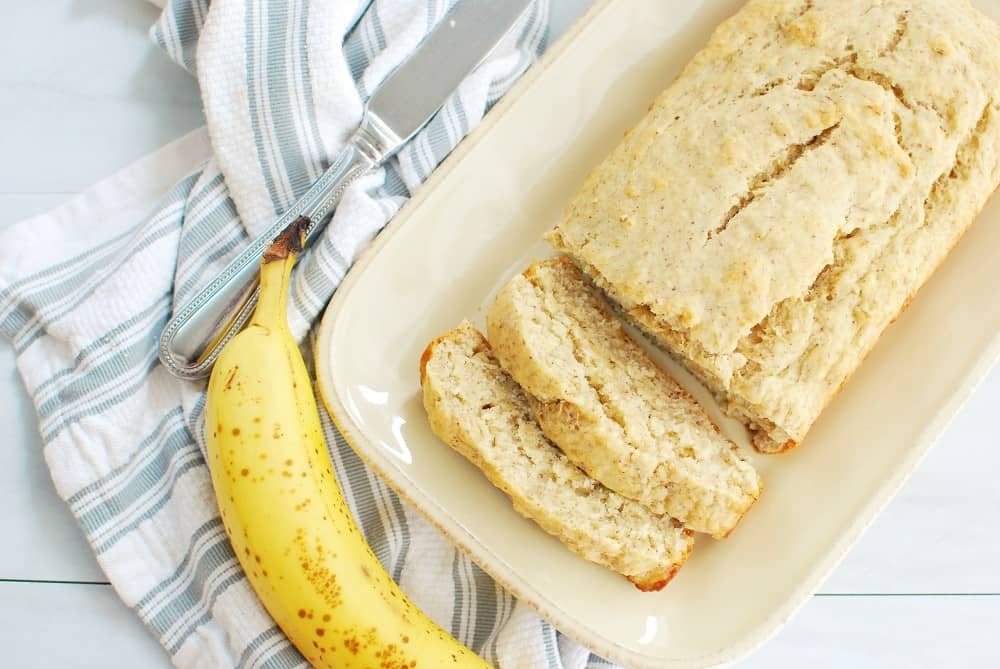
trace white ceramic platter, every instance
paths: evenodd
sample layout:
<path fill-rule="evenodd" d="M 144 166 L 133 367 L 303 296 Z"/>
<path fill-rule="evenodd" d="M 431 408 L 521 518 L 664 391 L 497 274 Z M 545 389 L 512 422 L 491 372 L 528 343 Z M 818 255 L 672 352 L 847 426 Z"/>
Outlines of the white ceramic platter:
<path fill-rule="evenodd" d="M 772 636 L 812 594 L 902 484 L 1000 353 L 1000 262 L 1000 207 L 995 200 L 817 423 L 804 444 L 784 456 L 753 456 L 767 484 L 763 496 L 731 538 L 721 543 L 700 536 L 690 560 L 664 592 L 643 594 L 621 577 L 582 560 L 512 510 L 510 503 L 474 468 L 431 434 L 420 403 L 418 361 L 426 343 L 468 316 L 478 323 L 496 288 L 531 259 L 552 253 L 540 239 L 591 167 L 605 155 L 705 41 L 713 27 L 739 7 L 739 0 L 609 0 L 594 7 L 526 76 L 421 189 L 350 273 L 326 311 L 317 344 L 318 374 L 323 399 L 344 435 L 369 465 L 500 582 L 562 630 L 606 657 L 634 667 L 709 667 L 736 661 Z M 725 431 L 745 445 L 745 434 L 732 421 L 721 421 Z M 680 379 L 708 404 L 707 394 L 681 373 Z M 1000 19 L 1000 2 L 976 3 Z"/>

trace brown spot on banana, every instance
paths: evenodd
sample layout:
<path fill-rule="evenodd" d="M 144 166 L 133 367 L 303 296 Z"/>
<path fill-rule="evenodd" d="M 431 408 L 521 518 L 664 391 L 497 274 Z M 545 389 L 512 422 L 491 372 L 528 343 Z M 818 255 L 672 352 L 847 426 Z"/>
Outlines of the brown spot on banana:
<path fill-rule="evenodd" d="M 239 367 L 237 364 L 230 373 L 224 386 L 224 390 L 231 390 L 233 381 L 238 373 Z"/>

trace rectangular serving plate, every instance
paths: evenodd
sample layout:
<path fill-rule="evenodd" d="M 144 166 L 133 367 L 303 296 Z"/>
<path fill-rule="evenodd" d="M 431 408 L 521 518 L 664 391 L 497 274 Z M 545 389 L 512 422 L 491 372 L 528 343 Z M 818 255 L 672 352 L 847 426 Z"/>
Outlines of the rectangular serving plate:
<path fill-rule="evenodd" d="M 636 668 L 687 668 L 719 666 L 741 659 L 777 632 L 817 589 L 904 482 L 1000 354 L 1000 300 L 994 299 L 1000 273 L 994 250 L 1000 247 L 1000 206 L 993 202 L 823 415 L 800 448 L 778 456 L 750 455 L 765 480 L 765 493 L 730 539 L 720 543 L 699 535 L 692 557 L 664 592 L 643 594 L 621 577 L 577 557 L 512 509 L 510 502 L 473 467 L 431 433 L 421 405 L 418 365 L 425 344 L 467 317 L 482 326 L 484 309 L 499 286 L 535 258 L 553 254 L 539 238 L 554 222 L 590 168 L 598 163 L 707 39 L 712 29 L 741 6 L 735 0 L 608 0 L 593 7 L 515 87 L 421 189 L 353 268 L 327 308 L 317 342 L 317 372 L 322 397 L 342 433 L 366 462 L 493 577 L 563 631 L 607 658 Z M 704 403 L 725 432 L 749 451 L 744 429 L 722 415 L 705 390 L 658 351 L 653 355 Z M 975 3 L 995 19 L 1000 17 L 1000 1 Z"/>

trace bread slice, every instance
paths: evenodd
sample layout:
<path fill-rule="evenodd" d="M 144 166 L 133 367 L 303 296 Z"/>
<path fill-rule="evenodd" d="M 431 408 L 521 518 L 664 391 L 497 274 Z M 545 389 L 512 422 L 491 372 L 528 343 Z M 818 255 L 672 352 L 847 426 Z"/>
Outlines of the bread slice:
<path fill-rule="evenodd" d="M 501 364 L 530 395 L 541 429 L 571 460 L 604 485 L 650 508 L 655 513 L 666 513 L 682 521 L 688 528 L 724 539 L 761 493 L 761 481 L 753 467 L 742 457 L 736 446 L 722 435 L 697 402 L 686 391 L 658 367 L 630 336 L 599 292 L 569 260 L 560 258 L 535 263 L 523 274 L 515 277 L 500 290 L 487 316 L 488 336 Z"/>
<path fill-rule="evenodd" d="M 424 404 L 433 432 L 483 471 L 489 480 L 511 498 L 514 508 L 584 558 L 627 576 L 641 591 L 659 590 L 668 583 L 688 556 L 693 546 L 693 535 L 668 516 L 657 516 L 636 502 L 624 498 L 588 477 L 546 439 L 533 417 L 525 394 L 501 368 L 481 333 L 465 321 L 460 326 L 430 343 L 421 358 L 421 380 Z"/>
<path fill-rule="evenodd" d="M 756 433 L 754 443 L 761 452 L 778 452 L 801 442 L 818 415 L 972 222 L 1000 180 L 1000 27 L 965 0 L 752 0 L 725 22 L 611 155 L 592 171 L 548 239 L 594 279 L 646 332 L 705 381 Z"/>

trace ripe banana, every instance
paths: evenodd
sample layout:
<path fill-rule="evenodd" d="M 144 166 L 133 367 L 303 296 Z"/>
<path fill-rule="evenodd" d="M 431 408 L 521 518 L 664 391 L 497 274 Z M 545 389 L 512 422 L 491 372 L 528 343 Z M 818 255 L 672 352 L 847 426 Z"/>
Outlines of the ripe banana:
<path fill-rule="evenodd" d="M 295 229 L 276 240 L 262 262 L 259 301 L 250 325 L 226 345 L 215 365 L 208 388 L 206 412 L 209 465 L 223 523 L 242 566 L 265 607 L 292 642 L 314 667 L 410 669 L 417 667 L 485 667 L 489 666 L 429 619 L 407 598 L 380 565 L 352 518 L 333 473 L 306 367 L 285 320 L 290 273 L 301 244 L 301 232 Z"/>

